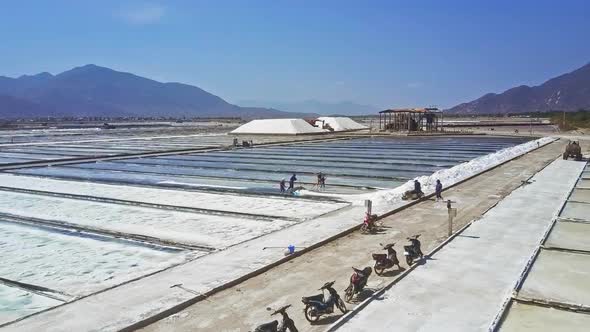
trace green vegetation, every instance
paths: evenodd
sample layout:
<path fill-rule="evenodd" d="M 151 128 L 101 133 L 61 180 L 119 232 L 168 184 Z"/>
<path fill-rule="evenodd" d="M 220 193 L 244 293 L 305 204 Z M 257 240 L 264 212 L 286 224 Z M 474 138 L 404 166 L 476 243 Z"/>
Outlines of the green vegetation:
<path fill-rule="evenodd" d="M 557 124 L 562 131 L 572 130 L 580 128 L 590 128 L 590 111 L 581 109 L 580 110 L 573 112 L 554 111 L 544 112 L 527 113 L 526 115 L 533 117 L 540 117 L 549 118 L 553 124 Z"/>
<path fill-rule="evenodd" d="M 588 110 L 581 109 L 573 112 L 556 111 L 538 112 L 514 113 L 505 114 L 504 116 L 516 117 L 539 118 L 549 119 L 552 123 L 558 125 L 559 129 L 563 131 L 574 130 L 580 128 L 590 128 L 590 111 Z"/>

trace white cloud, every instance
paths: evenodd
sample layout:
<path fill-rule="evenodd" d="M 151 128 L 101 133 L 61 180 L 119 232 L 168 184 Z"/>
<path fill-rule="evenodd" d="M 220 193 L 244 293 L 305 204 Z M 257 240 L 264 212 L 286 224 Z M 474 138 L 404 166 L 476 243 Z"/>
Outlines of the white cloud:
<path fill-rule="evenodd" d="M 116 12 L 115 16 L 123 20 L 128 23 L 133 24 L 141 25 L 152 24 L 160 22 L 166 12 L 166 8 L 162 6 L 154 4 L 142 4 L 139 5 L 122 8 L 117 12 Z"/>
<path fill-rule="evenodd" d="M 410 88 L 418 88 L 423 86 L 423 83 L 421 82 L 411 82 L 407 84 L 407 87 Z"/>

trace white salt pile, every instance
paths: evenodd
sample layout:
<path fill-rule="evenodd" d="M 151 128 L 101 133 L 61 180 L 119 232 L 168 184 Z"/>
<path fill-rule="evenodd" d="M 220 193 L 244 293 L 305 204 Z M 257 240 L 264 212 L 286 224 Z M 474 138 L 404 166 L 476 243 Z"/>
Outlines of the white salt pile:
<path fill-rule="evenodd" d="M 260 120 L 253 120 L 239 127 L 231 132 L 231 134 L 262 134 L 285 135 L 318 134 L 327 132 L 328 131 L 313 126 L 304 120 L 302 119 L 262 119 Z"/>
<path fill-rule="evenodd" d="M 336 131 L 346 131 L 361 130 L 368 128 L 358 123 L 347 117 L 321 117 L 317 120 L 323 121 Z"/>
<path fill-rule="evenodd" d="M 542 138 L 511 147 L 503 149 L 491 154 L 485 155 L 447 169 L 440 170 L 429 176 L 421 176 L 416 178 L 422 185 L 422 191 L 427 195 L 433 193 L 437 179 L 440 179 L 444 186 L 449 186 L 459 182 L 531 151 L 539 147 L 553 142 L 557 138 L 549 137 Z M 391 210 L 391 206 L 401 202 L 403 193 L 408 190 L 413 190 L 413 179 L 406 182 L 405 184 L 390 190 L 385 190 L 374 193 L 362 195 L 363 199 L 369 199 L 373 200 L 374 211 L 381 213 Z"/>

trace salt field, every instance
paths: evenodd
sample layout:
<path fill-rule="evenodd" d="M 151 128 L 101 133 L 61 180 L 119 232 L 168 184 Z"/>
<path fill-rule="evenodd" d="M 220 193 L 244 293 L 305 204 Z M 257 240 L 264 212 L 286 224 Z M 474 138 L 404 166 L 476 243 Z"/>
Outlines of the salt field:
<path fill-rule="evenodd" d="M 586 331 L 590 322 L 588 311 L 590 307 L 590 287 L 588 281 L 590 274 L 590 246 L 587 241 L 590 230 L 590 197 L 585 182 L 590 168 L 585 161 L 581 165 L 586 165 L 575 186 L 563 203 L 564 205 L 542 240 L 537 252 L 525 270 L 524 276 L 513 293 L 498 324 L 498 331 Z"/>
<path fill-rule="evenodd" d="M 85 295 L 96 291 L 184 261 L 188 259 L 186 253 L 178 249 L 150 247 L 143 245 L 101 237 L 80 235 L 73 232 L 60 232 L 53 229 L 42 228 L 2 221 L 0 225 L 0 235 L 3 240 L 0 249 L 3 253 L 3 263 L 0 269 L 3 278 L 45 287 L 73 297 Z M 51 252 L 51 260 L 46 256 Z"/>
<path fill-rule="evenodd" d="M 287 146 L 262 147 L 228 151 L 206 152 L 149 158 L 133 158 L 109 162 L 74 164 L 58 167 L 20 170 L 15 173 L 73 179 L 96 180 L 110 182 L 122 181 L 128 183 L 171 186 L 208 187 L 214 190 L 225 187 L 252 192 L 275 191 L 280 180 L 296 173 L 300 183 L 309 185 L 316 183 L 316 174 L 321 171 L 327 175 L 327 180 L 332 190 L 337 192 L 341 187 L 343 193 L 350 193 L 350 189 L 362 191 L 372 188 L 393 188 L 413 177 L 432 173 L 524 141 L 519 138 L 478 138 L 381 139 L 360 139 L 325 142 L 304 143 Z"/>
<path fill-rule="evenodd" d="M 110 161 L 72 162 L 60 166 L 14 168 L 0 173 L 0 249 L 5 260 L 0 269 L 0 277 L 8 280 L 0 285 L 0 325 L 33 313 L 189 262 L 197 262 L 203 258 L 293 227 L 304 229 L 311 220 L 330 222 L 359 208 L 352 206 L 359 194 L 370 194 L 395 188 L 415 177 L 428 175 L 524 142 L 524 138 L 477 137 L 377 138 L 351 136 L 336 140 L 307 141 L 290 144 L 196 152 L 191 151 L 161 156 L 132 157 Z M 145 137 L 120 141 L 76 142 L 55 144 L 3 145 L 0 149 L 0 163 L 62 159 L 74 156 L 105 156 L 148 151 L 165 151 L 230 145 L 233 137 L 225 135 L 187 135 L 153 140 Z M 299 195 L 281 195 L 278 184 L 281 179 L 289 179 L 293 173 L 297 176 L 296 186 L 306 189 Z M 318 171 L 327 176 L 326 188 L 320 191 L 315 185 Z M 46 292 L 33 292 L 32 286 L 44 288 Z"/>
<path fill-rule="evenodd" d="M 174 150 L 199 150 L 226 147 L 232 144 L 235 136 L 230 136 L 225 133 L 202 133 L 198 134 L 176 133 L 170 133 L 160 136 L 147 136 L 151 131 L 135 133 L 133 131 L 115 132 L 103 131 L 100 135 L 78 133 L 67 135 L 61 132 L 38 133 L 34 135 L 29 135 L 18 136 L 17 143 L 0 143 L 0 165 L 5 164 L 20 163 L 44 160 L 56 160 L 70 158 L 115 156 L 131 154 L 150 153 Z M 253 136 L 239 135 L 239 142 L 252 140 L 259 144 L 274 142 L 288 142 L 300 140 L 309 140 L 307 136 L 295 137 L 283 137 L 259 135 Z M 3 137 L 0 133 L 0 142 Z"/>
<path fill-rule="evenodd" d="M 64 302 L 40 295 L 39 295 L 12 287 L 5 286 L 0 283 L 0 324 L 6 323 L 34 313 L 43 310 L 59 305 Z"/>

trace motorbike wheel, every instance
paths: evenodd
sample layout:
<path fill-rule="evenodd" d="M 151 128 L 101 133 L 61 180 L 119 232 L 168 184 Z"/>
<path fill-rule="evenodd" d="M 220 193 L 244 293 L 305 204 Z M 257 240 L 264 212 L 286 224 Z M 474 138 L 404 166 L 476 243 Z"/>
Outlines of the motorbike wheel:
<path fill-rule="evenodd" d="M 308 306 L 310 305 L 306 306 L 304 311 L 305 315 L 305 318 L 311 323 L 317 322 L 319 320 L 320 316 L 321 315 L 317 314 L 316 309 L 312 306 Z"/>
<path fill-rule="evenodd" d="M 409 255 L 407 256 L 406 257 L 406 262 L 408 266 L 411 266 L 413 262 L 413 260 Z"/>
<path fill-rule="evenodd" d="M 336 305 L 339 310 L 344 314 L 347 312 L 347 309 L 344 302 L 341 298 L 338 298 L 337 302 L 336 300 Z"/>
<path fill-rule="evenodd" d="M 375 273 L 380 276 L 382 276 L 385 270 L 386 269 L 382 267 L 377 265 L 378 264 L 375 264 L 374 269 Z"/>
<path fill-rule="evenodd" d="M 354 294 L 353 295 L 353 291 L 352 288 L 350 288 L 345 291 L 345 297 L 344 295 L 345 301 L 350 303 L 352 299 Z"/>
<path fill-rule="evenodd" d="M 365 234 L 369 232 L 368 226 L 367 224 L 363 224 L 360 229 L 361 233 Z"/>

